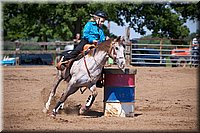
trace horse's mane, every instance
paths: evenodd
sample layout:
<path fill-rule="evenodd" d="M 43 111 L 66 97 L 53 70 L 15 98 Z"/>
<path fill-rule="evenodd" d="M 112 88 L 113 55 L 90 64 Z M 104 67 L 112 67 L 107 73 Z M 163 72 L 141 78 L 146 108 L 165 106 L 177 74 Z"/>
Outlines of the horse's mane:
<path fill-rule="evenodd" d="M 109 52 L 109 49 L 111 45 L 111 43 L 113 39 L 109 39 L 103 42 L 98 45 L 97 50 L 102 51 Z"/>

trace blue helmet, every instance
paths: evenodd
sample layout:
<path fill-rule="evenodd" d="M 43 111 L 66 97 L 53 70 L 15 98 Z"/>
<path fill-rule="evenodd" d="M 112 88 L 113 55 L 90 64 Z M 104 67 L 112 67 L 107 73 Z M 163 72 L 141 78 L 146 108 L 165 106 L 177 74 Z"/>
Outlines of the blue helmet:
<path fill-rule="evenodd" d="M 107 19 L 107 14 L 105 12 L 101 11 L 96 11 L 94 15 L 98 16 L 99 17 Z"/>

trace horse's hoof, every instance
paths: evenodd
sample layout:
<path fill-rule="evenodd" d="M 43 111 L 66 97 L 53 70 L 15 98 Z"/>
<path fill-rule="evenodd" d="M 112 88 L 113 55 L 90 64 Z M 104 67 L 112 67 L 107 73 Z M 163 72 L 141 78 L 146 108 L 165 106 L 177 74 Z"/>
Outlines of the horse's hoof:
<path fill-rule="evenodd" d="M 52 118 L 56 118 L 56 114 L 57 113 L 53 112 L 48 115 Z"/>
<path fill-rule="evenodd" d="M 48 110 L 44 107 L 42 111 L 44 112 L 42 113 L 47 113 Z"/>
<path fill-rule="evenodd" d="M 79 115 L 83 115 L 87 113 L 86 112 L 90 109 L 88 109 L 84 106 L 82 106 L 79 111 Z"/>

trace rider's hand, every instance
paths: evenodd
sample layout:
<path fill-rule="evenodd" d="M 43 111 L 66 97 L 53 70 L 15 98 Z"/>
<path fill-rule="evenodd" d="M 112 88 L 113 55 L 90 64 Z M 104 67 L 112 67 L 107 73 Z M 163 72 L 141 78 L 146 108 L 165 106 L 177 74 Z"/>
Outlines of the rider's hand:
<path fill-rule="evenodd" d="M 110 39 L 107 35 L 106 37 L 106 40 Z"/>
<path fill-rule="evenodd" d="M 97 45 L 98 43 L 98 41 L 97 40 L 93 40 L 93 44 Z"/>
<path fill-rule="evenodd" d="M 61 61 L 57 63 L 57 66 L 59 66 L 63 63 Z"/>

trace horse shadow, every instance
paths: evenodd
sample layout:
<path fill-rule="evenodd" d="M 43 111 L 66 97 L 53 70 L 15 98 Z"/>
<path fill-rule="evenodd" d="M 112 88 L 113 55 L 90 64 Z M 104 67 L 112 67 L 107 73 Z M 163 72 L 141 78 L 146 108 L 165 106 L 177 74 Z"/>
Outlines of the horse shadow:
<path fill-rule="evenodd" d="M 105 113 L 97 111 L 91 110 L 89 110 L 84 116 L 92 117 L 93 118 L 102 117 L 104 114 Z"/>
<path fill-rule="evenodd" d="M 82 105 L 76 105 L 74 106 L 70 106 L 69 108 L 69 106 L 63 109 L 64 113 L 68 115 L 79 115 L 79 110 L 81 106 Z M 104 114 L 104 112 L 98 111 L 97 111 L 91 109 L 89 110 L 83 115 L 80 116 L 82 116 L 92 118 L 102 117 Z"/>

